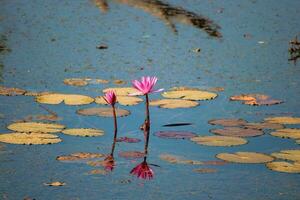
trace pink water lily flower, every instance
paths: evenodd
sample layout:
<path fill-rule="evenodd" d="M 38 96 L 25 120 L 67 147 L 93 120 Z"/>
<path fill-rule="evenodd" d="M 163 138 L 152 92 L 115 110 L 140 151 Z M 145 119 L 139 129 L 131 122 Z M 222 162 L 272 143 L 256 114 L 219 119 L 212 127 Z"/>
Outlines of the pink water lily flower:
<path fill-rule="evenodd" d="M 103 95 L 104 100 L 109 104 L 113 106 L 115 105 L 117 98 L 115 92 L 112 90 L 111 90 L 107 92 L 106 92 L 104 97 Z"/>
<path fill-rule="evenodd" d="M 154 172 L 149 166 L 146 161 L 144 161 L 132 169 L 130 173 L 136 176 L 141 179 L 149 179 L 149 180 L 153 178 L 154 174 Z"/>
<path fill-rule="evenodd" d="M 140 81 L 138 80 L 133 80 L 132 83 L 133 87 L 139 91 L 139 92 L 131 94 L 129 95 L 145 95 L 150 93 L 159 92 L 163 91 L 163 89 L 153 90 L 153 88 L 157 81 L 158 80 L 157 77 L 153 76 L 154 77 L 147 76 L 143 76 Z"/>

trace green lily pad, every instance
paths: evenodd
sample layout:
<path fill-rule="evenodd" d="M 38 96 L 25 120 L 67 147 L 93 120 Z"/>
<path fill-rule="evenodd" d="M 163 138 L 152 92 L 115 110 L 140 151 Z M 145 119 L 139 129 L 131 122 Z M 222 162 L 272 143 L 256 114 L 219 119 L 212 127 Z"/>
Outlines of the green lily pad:
<path fill-rule="evenodd" d="M 283 124 L 300 124 L 300 117 L 293 117 L 287 116 L 284 116 L 280 117 L 272 117 L 266 118 L 263 120 L 270 123 Z"/>
<path fill-rule="evenodd" d="M 280 172 L 289 173 L 300 173 L 300 162 L 292 162 L 294 163 L 279 161 L 275 161 L 277 162 L 271 162 L 266 164 L 267 168 L 271 169 L 271 170 Z"/>
<path fill-rule="evenodd" d="M 104 131 L 99 129 L 83 128 L 79 128 L 75 129 L 66 129 L 61 132 L 68 135 L 78 136 L 89 137 L 101 136 L 104 135 Z"/>
<path fill-rule="evenodd" d="M 94 107 L 90 108 L 77 110 L 77 114 L 88 116 L 96 116 L 109 117 L 113 117 L 113 112 L 111 107 Z M 118 117 L 122 117 L 130 115 L 130 111 L 123 109 L 116 109 L 116 114 Z"/>
<path fill-rule="evenodd" d="M 244 139 L 239 137 L 218 136 L 217 136 L 199 136 L 191 138 L 191 141 L 193 141 L 197 143 L 198 144 L 210 146 L 233 146 L 242 145 L 247 143 L 247 140 Z"/>
<path fill-rule="evenodd" d="M 195 107 L 199 105 L 199 103 L 194 101 L 179 99 L 157 99 L 159 100 L 154 100 L 150 101 L 150 106 L 158 106 L 162 108 L 174 109 L 177 108 L 188 108 Z"/>
<path fill-rule="evenodd" d="M 7 128 L 14 131 L 20 132 L 24 132 L 28 133 L 33 132 L 52 133 L 61 132 L 65 127 L 64 125 L 58 124 L 45 123 L 33 122 L 21 122 L 17 123 L 14 123 L 10 124 Z"/>
<path fill-rule="evenodd" d="M 82 105 L 89 104 L 95 101 L 94 100 L 94 99 L 88 96 L 83 95 L 71 94 L 65 94 L 54 93 L 50 94 L 42 95 L 36 97 L 36 101 L 39 103 L 50 104 L 59 104 L 63 102 L 67 105 Z"/>
<path fill-rule="evenodd" d="M 254 163 L 252 164 L 259 163 L 263 163 L 270 162 L 274 160 L 274 158 L 268 155 L 260 153 L 252 152 L 238 152 L 234 153 L 221 153 L 216 155 L 217 158 L 230 162 L 239 163 L 249 163 L 247 164 Z"/>
<path fill-rule="evenodd" d="M 179 98 L 187 100 L 209 100 L 213 99 L 217 97 L 217 94 L 212 92 L 204 91 L 196 89 L 184 88 L 176 88 L 172 90 L 165 92 L 162 93 L 162 96 L 166 98 Z"/>
<path fill-rule="evenodd" d="M 2 142 L 12 144 L 34 145 L 45 144 L 53 144 L 61 142 L 62 140 L 56 135 L 44 133 L 37 133 L 39 132 L 31 133 L 19 133 L 18 132 L 14 133 L 0 134 L 0 142 Z"/>

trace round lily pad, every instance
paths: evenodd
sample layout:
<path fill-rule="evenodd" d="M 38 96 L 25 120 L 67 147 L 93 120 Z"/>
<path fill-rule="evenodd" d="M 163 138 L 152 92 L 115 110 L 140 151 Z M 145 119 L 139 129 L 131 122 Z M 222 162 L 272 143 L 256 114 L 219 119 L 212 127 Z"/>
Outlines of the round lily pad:
<path fill-rule="evenodd" d="M 75 161 L 88 159 L 92 159 L 97 158 L 104 157 L 104 155 L 100 153 L 95 153 L 83 152 L 79 152 L 77 153 L 73 153 L 69 155 L 65 155 L 59 156 L 56 157 L 56 160 L 63 161 Z"/>
<path fill-rule="evenodd" d="M 55 186 L 53 187 L 63 186 L 67 184 L 63 182 L 55 181 L 57 182 L 45 183 L 44 184 L 44 185 L 49 186 Z"/>
<path fill-rule="evenodd" d="M 273 136 L 285 138 L 298 139 L 300 139 L 300 129 L 285 128 L 283 129 L 279 129 L 274 132 L 269 133 Z"/>
<path fill-rule="evenodd" d="M 142 152 L 136 151 L 122 151 L 124 152 L 119 152 L 119 156 L 125 158 L 130 159 L 141 158 L 142 158 L 146 155 Z"/>
<path fill-rule="evenodd" d="M 300 162 L 292 162 L 294 163 L 287 162 L 278 161 L 274 162 L 271 162 L 266 164 L 267 167 L 272 170 L 275 171 L 289 173 L 300 173 Z"/>
<path fill-rule="evenodd" d="M 195 107 L 199 105 L 199 103 L 194 101 L 179 99 L 157 99 L 159 100 L 154 100 L 150 101 L 150 106 L 158 106 L 162 108 L 167 108 L 171 109 L 180 108 L 188 108 Z"/>
<path fill-rule="evenodd" d="M 59 104 L 63 102 L 67 105 L 83 105 L 92 103 L 94 100 L 94 99 L 88 96 L 83 95 L 71 94 L 64 94 L 55 93 L 51 94 L 41 95 L 36 97 L 36 101 L 39 103 L 50 104 Z"/>
<path fill-rule="evenodd" d="M 199 136 L 191 138 L 191 141 L 193 141 L 197 143 L 198 144 L 210 146 L 233 146 L 242 145 L 247 143 L 247 140 L 244 139 L 239 137 L 220 136 L 219 136 Z"/>
<path fill-rule="evenodd" d="M 222 129 L 211 129 L 210 132 L 212 132 L 212 133 L 224 136 L 244 137 L 250 137 L 259 136 L 264 134 L 263 131 L 256 129 L 249 129 L 237 127 L 225 127 Z"/>
<path fill-rule="evenodd" d="M 26 93 L 26 90 L 25 90 L 18 88 L 11 88 L 0 86 L 0 95 L 7 96 L 13 96 L 22 95 Z"/>
<path fill-rule="evenodd" d="M 88 85 L 88 83 L 86 79 L 84 78 L 68 78 L 70 79 L 65 79 L 64 82 L 64 84 L 74 86 L 84 86 Z"/>
<path fill-rule="evenodd" d="M 118 138 L 117 137 L 117 142 L 121 142 L 132 143 L 137 143 L 141 141 L 140 139 L 136 138 L 122 137 Z"/>
<path fill-rule="evenodd" d="M 300 162 L 300 150 L 281 150 L 283 151 L 272 153 L 271 155 L 276 158 L 279 159 L 288 160 Z"/>
<path fill-rule="evenodd" d="M 192 171 L 199 173 L 216 173 L 217 171 L 217 169 L 207 168 L 198 168 L 200 169 L 195 169 Z"/>
<path fill-rule="evenodd" d="M 104 79 L 86 79 L 89 83 L 90 84 L 105 84 L 109 83 L 109 81 Z"/>
<path fill-rule="evenodd" d="M 21 133 L 15 132 L 17 133 L 0 134 L 0 142 L 1 142 L 13 144 L 35 145 L 42 144 L 51 144 L 58 143 L 62 141 L 58 136 L 52 134 L 42 133 Z"/>
<path fill-rule="evenodd" d="M 14 131 L 20 132 L 24 132 L 28 133 L 33 132 L 52 133 L 61 132 L 65 127 L 64 125 L 58 124 L 45 123 L 33 122 L 16 122 L 18 123 L 13 123 L 8 126 L 7 128 Z"/>
<path fill-rule="evenodd" d="M 100 175 L 106 175 L 109 173 L 105 170 L 101 169 L 96 169 L 89 171 L 88 174 L 93 175 L 97 174 Z"/>
<path fill-rule="evenodd" d="M 127 106 L 136 105 L 144 100 L 138 97 L 128 96 L 119 96 L 121 95 L 117 96 L 117 102 L 121 105 Z M 95 103 L 105 105 L 107 105 L 107 102 L 102 98 L 104 97 L 100 96 L 95 98 Z"/>
<path fill-rule="evenodd" d="M 159 155 L 159 157 L 160 159 L 173 164 L 186 164 L 197 165 L 201 165 L 204 164 L 200 161 L 190 160 L 185 159 L 180 156 L 173 155 L 169 154 L 163 154 Z"/>
<path fill-rule="evenodd" d="M 197 136 L 195 133 L 182 131 L 159 131 L 160 132 L 156 132 L 154 135 L 158 137 L 169 139 L 187 139 Z"/>
<path fill-rule="evenodd" d="M 136 93 L 139 91 L 132 87 L 115 87 L 113 88 L 107 88 L 103 90 L 103 93 L 105 93 L 109 91 L 113 90 L 117 96 L 126 96 L 130 94 Z"/>
<path fill-rule="evenodd" d="M 77 114 L 89 116 L 96 116 L 109 117 L 113 117 L 113 112 L 111 107 L 94 107 L 90 108 L 77 110 Z M 130 113 L 130 111 L 123 109 L 116 109 L 116 115 L 119 117 L 128 116 Z"/>
<path fill-rule="evenodd" d="M 300 124 L 300 117 L 294 117 L 284 116 L 282 117 L 270 117 L 263 120 L 270 123 L 283 124 Z"/>
<path fill-rule="evenodd" d="M 239 163 L 249 163 L 247 164 L 254 163 L 252 164 L 259 163 L 263 163 L 270 162 L 274 160 L 274 158 L 268 155 L 260 153 L 252 152 L 238 152 L 234 153 L 221 153 L 216 155 L 217 158 L 230 162 Z"/>
<path fill-rule="evenodd" d="M 257 129 L 261 130 L 266 129 L 282 129 L 285 127 L 281 124 L 271 123 L 265 122 L 261 122 L 263 123 L 248 123 L 243 126 L 246 128 L 253 129 Z"/>
<path fill-rule="evenodd" d="M 247 122 L 247 121 L 243 119 L 212 119 L 214 120 L 209 120 L 208 123 L 214 125 L 219 125 L 227 127 L 227 126 L 231 127 L 229 126 L 242 126 L 248 123 Z"/>
<path fill-rule="evenodd" d="M 99 129 L 83 128 L 80 128 L 76 129 L 66 129 L 61 132 L 68 135 L 78 136 L 89 137 L 100 136 L 104 135 L 104 131 Z"/>
<path fill-rule="evenodd" d="M 113 84 L 122 85 L 127 83 L 127 82 L 123 80 L 117 79 L 113 81 L 115 83 Z"/>
<path fill-rule="evenodd" d="M 284 101 L 273 99 L 270 96 L 262 94 L 242 94 L 240 95 L 232 96 L 231 95 L 230 100 L 235 101 L 243 101 L 244 104 L 249 105 L 255 106 L 266 105 L 270 105 L 279 104 L 283 102 Z"/>
<path fill-rule="evenodd" d="M 199 90 L 197 89 L 195 90 L 187 88 L 178 88 L 173 90 L 165 92 L 162 93 L 162 96 L 166 98 L 179 98 L 187 100 L 208 100 L 213 99 L 217 97 L 217 94 L 210 92 Z"/>

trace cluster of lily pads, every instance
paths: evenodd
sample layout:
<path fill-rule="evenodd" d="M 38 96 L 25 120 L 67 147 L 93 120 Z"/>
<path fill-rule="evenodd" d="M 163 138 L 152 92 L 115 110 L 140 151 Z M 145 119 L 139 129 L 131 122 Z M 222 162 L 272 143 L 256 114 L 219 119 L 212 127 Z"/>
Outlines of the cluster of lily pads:
<path fill-rule="evenodd" d="M 266 118 L 262 123 L 250 123 L 242 119 L 215 119 L 208 122 L 209 124 L 223 126 L 223 128 L 211 129 L 210 132 L 216 135 L 198 135 L 190 132 L 170 131 L 159 131 L 154 134 L 159 137 L 164 138 L 189 139 L 197 144 L 211 146 L 223 146 L 227 147 L 247 144 L 248 142 L 246 138 L 263 135 L 265 129 L 275 130 L 269 135 L 285 138 L 295 139 L 298 144 L 300 143 L 300 129 L 284 127 L 289 124 L 300 124 L 300 118 L 287 116 Z M 55 134 L 60 132 L 68 135 L 85 136 L 100 136 L 104 134 L 103 130 L 87 128 L 72 129 L 68 129 L 63 125 L 29 121 L 30 122 L 19 122 L 10 124 L 7 128 L 15 132 L 0 134 L 0 142 L 15 144 L 51 144 L 61 142 L 61 139 Z M 284 150 L 270 155 L 254 152 L 219 153 L 215 156 L 219 159 L 215 164 L 223 164 L 227 162 L 246 163 L 265 163 L 268 168 L 276 171 L 294 173 L 300 173 L 300 150 Z M 173 109 L 180 108 L 191 108 L 199 105 L 199 101 L 208 100 L 212 100 L 218 96 L 215 92 L 202 90 L 197 88 L 179 87 L 175 87 L 160 94 L 165 98 L 150 100 L 149 106 L 158 106 L 161 108 Z M 111 104 L 104 96 L 99 96 L 94 98 L 84 95 L 49 92 L 32 92 L 17 88 L 9 88 L 0 86 L 0 95 L 11 96 L 20 95 L 35 96 L 36 102 L 43 104 L 51 104 L 53 105 L 63 103 L 67 105 L 84 105 L 94 103 L 104 105 Z M 103 90 L 104 94 L 113 91 L 116 96 L 115 103 L 125 106 L 131 106 L 139 104 L 144 101 L 139 96 L 146 94 L 140 93 L 139 88 L 133 87 L 111 87 Z M 261 94 L 242 94 L 230 97 L 230 100 L 234 101 L 238 100 L 247 105 L 257 106 L 278 104 L 284 102 Z M 77 114 L 89 116 L 94 115 L 104 117 L 114 117 L 114 108 L 116 116 L 121 117 L 129 115 L 130 111 L 124 109 L 108 107 L 91 107 L 77 110 Z M 147 117 L 144 124 L 144 135 L 146 144 L 144 153 L 140 152 L 120 152 L 120 157 L 131 158 L 141 158 L 146 156 L 150 129 L 150 122 L 147 126 Z M 80 152 L 63 157 L 59 157 L 56 159 L 62 161 L 69 160 L 86 160 L 105 157 L 101 154 L 85 153 Z M 174 155 L 165 154 L 161 154 L 160 159 L 173 163 L 203 165 L 206 161 L 198 161 L 185 159 Z M 64 83 L 70 85 L 83 87 L 93 82 L 93 79 L 66 79 Z M 103 160 L 89 161 L 87 163 L 92 166 L 114 167 L 113 157 L 108 161 L 113 164 L 108 166 L 107 157 Z M 115 142 L 139 142 L 140 140 L 136 138 L 120 137 L 122 138 L 115 138 Z M 95 79 L 94 82 L 106 84 L 106 81 L 101 79 Z M 119 80 L 114 84 L 124 84 L 127 82 Z M 105 174 L 104 171 L 98 170 L 91 172 Z M 197 172 L 207 172 L 203 169 L 196 169 Z M 152 178 L 152 174 L 147 174 L 145 178 Z M 214 169 L 208 169 L 208 172 L 214 172 Z M 129 95 L 134 93 L 138 95 L 136 96 Z M 152 173 L 150 167 L 147 171 Z M 149 125 L 149 130 L 145 129 Z"/>

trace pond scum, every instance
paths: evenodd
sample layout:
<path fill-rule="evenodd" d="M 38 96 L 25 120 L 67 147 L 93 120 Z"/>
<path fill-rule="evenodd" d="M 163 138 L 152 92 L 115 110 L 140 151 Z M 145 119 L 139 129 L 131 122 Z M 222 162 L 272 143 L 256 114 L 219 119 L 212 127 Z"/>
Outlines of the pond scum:
<path fill-rule="evenodd" d="M 128 110 L 116 108 L 116 104 L 131 106 L 139 104 L 145 99 L 145 120 L 140 128 L 144 135 L 144 151 L 137 151 L 119 152 L 119 156 L 129 159 L 143 159 L 142 162 L 133 168 L 130 173 L 142 179 L 152 179 L 155 171 L 147 161 L 151 122 L 149 106 L 158 106 L 165 109 L 188 108 L 192 108 L 199 105 L 199 101 L 208 100 L 212 100 L 218 97 L 216 93 L 195 88 L 183 87 L 176 87 L 164 92 L 163 89 L 153 90 L 157 81 L 157 77 L 142 77 L 141 79 L 132 81 L 133 87 L 114 87 L 103 89 L 104 96 L 93 98 L 85 95 L 69 94 L 65 94 L 53 92 L 34 92 L 16 88 L 0 87 L 0 95 L 7 96 L 14 96 L 19 95 L 30 96 L 34 96 L 37 103 L 54 105 L 63 103 L 70 106 L 77 105 L 82 105 L 94 103 L 104 105 L 110 105 L 110 107 L 95 107 L 77 110 L 77 114 L 88 116 L 95 115 L 101 117 L 113 117 L 115 129 L 110 153 L 106 154 L 86 152 L 76 152 L 69 155 L 65 155 L 57 156 L 57 160 L 61 162 L 83 162 L 94 167 L 103 167 L 103 169 L 92 170 L 89 174 L 98 174 L 105 175 L 112 172 L 114 168 L 118 166 L 114 156 L 116 142 L 138 143 L 140 140 L 136 138 L 123 137 L 117 138 L 117 117 L 125 117 L 131 114 Z M 300 117 L 282 116 L 265 118 L 261 123 L 252 123 L 240 118 L 212 119 L 208 121 L 210 125 L 224 128 L 211 129 L 210 132 L 215 135 L 200 135 L 186 131 L 159 131 L 153 134 L 163 140 L 166 139 L 189 140 L 195 144 L 210 146 L 217 146 L 228 147 L 248 144 L 247 137 L 258 137 L 265 134 L 265 130 L 273 130 L 270 135 L 276 137 L 292 139 L 300 145 L 300 129 L 289 127 L 291 125 L 300 124 Z M 272 153 L 269 155 L 257 152 L 246 152 L 220 153 L 216 155 L 217 161 L 206 161 L 190 160 L 180 156 L 166 154 L 162 154 L 158 157 L 163 161 L 175 164 L 194 165 L 198 166 L 207 165 L 222 165 L 230 163 L 239 163 L 243 164 L 262 163 L 268 168 L 274 171 L 289 173 L 300 173 L 300 150 L 292 149 L 288 149 Z M 82 128 L 74 128 L 59 124 L 31 121 L 33 118 L 26 119 L 28 120 L 12 123 L 6 127 L 13 132 L 0 134 L 0 141 L 4 143 L 15 144 L 35 145 L 40 144 L 52 144 L 63 142 L 58 133 L 81 137 L 99 137 L 105 134 L 103 130 L 86 127 Z M 281 100 L 274 100 L 267 95 L 261 94 L 243 94 L 230 97 L 228 100 L 232 102 L 236 100 L 243 101 L 246 106 L 268 106 L 283 103 Z M 216 173 L 218 170 L 211 168 L 198 168 L 193 170 L 196 173 Z M 161 92 L 163 99 L 158 99 L 150 100 L 149 97 L 152 92 Z M 43 120 L 59 121 L 59 118 L 56 113 L 44 107 L 51 114 L 57 117 Z M 62 186 L 66 184 L 62 182 L 44 183 L 49 186 Z M 192 125 L 188 123 L 179 124 L 173 126 Z M 72 86 L 78 87 L 82 87 L 81 84 Z M 101 83 L 102 85 L 109 81 Z"/>

